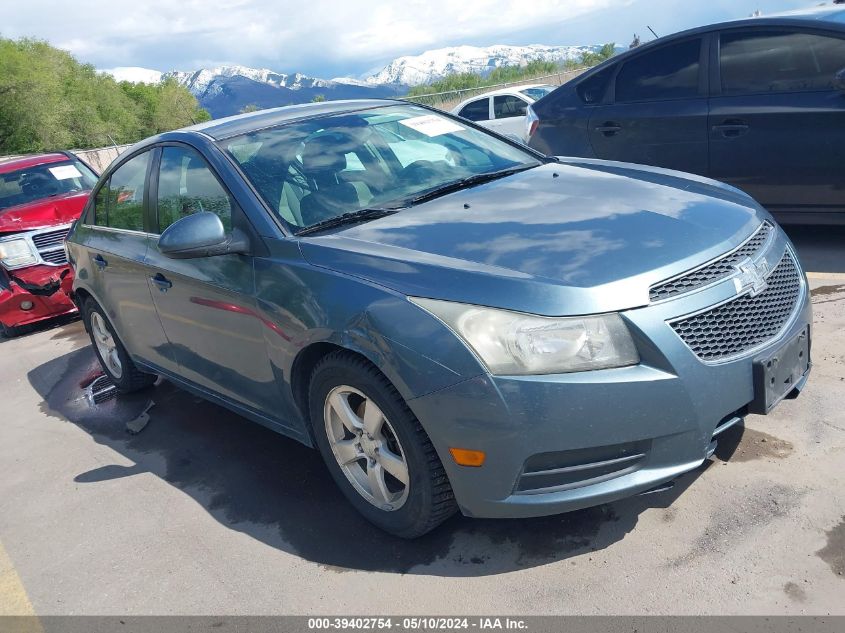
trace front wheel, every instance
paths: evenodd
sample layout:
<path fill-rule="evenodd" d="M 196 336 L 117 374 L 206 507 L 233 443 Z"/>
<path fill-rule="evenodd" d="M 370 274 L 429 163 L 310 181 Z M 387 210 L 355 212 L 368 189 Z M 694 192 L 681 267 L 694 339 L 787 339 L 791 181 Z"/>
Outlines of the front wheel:
<path fill-rule="evenodd" d="M 83 317 L 97 356 L 104 371 L 115 385 L 118 391 L 122 393 L 128 393 L 139 390 L 153 384 L 157 376 L 140 371 L 131 359 L 101 307 L 94 300 L 89 298 L 83 305 Z"/>
<path fill-rule="evenodd" d="M 404 538 L 414 538 L 432 530 L 456 511 L 454 497 L 445 471 L 429 438 L 416 418 L 390 382 L 369 361 L 349 352 L 339 351 L 328 355 L 315 367 L 310 384 L 310 417 L 318 447 L 335 481 L 352 505 L 371 522 L 385 531 Z"/>

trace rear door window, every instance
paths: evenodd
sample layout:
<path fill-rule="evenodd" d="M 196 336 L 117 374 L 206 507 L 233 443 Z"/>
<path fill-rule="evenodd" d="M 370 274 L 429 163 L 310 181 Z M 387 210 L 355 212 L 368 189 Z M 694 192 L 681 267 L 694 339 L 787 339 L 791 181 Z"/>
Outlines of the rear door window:
<path fill-rule="evenodd" d="M 510 95 L 503 95 L 499 96 L 495 96 L 493 100 L 494 118 L 499 119 L 508 118 L 526 115 L 527 103 L 518 97 Z"/>
<path fill-rule="evenodd" d="M 642 53 L 625 62 L 616 79 L 615 102 L 631 102 L 654 101 L 696 97 L 699 93 L 701 38 L 697 38 L 665 46 L 656 50 Z"/>
<path fill-rule="evenodd" d="M 147 172 L 150 159 L 150 151 L 134 157 L 114 171 L 106 184 L 101 188 L 95 200 L 95 221 L 97 225 L 117 229 L 144 232 L 144 196 Z"/>
<path fill-rule="evenodd" d="M 609 86 L 616 66 L 610 66 L 593 74 L 579 83 L 575 89 L 580 99 L 586 104 L 590 105 L 597 104 L 602 102 Z"/>
<path fill-rule="evenodd" d="M 489 120 L 489 98 L 486 97 L 469 103 L 463 107 L 458 115 L 472 121 L 480 121 Z"/>
<path fill-rule="evenodd" d="M 803 32 L 784 30 L 758 31 L 728 31 L 720 35 L 720 65 L 722 94 L 748 94 L 831 90 L 834 75 L 845 66 L 845 39 Z"/>

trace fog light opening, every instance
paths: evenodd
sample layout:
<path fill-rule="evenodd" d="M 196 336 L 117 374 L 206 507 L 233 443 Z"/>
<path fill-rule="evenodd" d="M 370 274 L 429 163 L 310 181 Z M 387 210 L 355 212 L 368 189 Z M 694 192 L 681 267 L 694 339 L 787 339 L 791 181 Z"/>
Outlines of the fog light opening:
<path fill-rule="evenodd" d="M 34 303 L 31 301 L 25 300 L 27 301 L 22 301 L 19 306 L 21 310 L 25 311 L 29 311 L 30 310 L 34 307 Z"/>
<path fill-rule="evenodd" d="M 483 465 L 487 455 L 482 451 L 458 448 L 450 448 L 449 450 L 456 464 L 463 466 L 478 467 Z"/>

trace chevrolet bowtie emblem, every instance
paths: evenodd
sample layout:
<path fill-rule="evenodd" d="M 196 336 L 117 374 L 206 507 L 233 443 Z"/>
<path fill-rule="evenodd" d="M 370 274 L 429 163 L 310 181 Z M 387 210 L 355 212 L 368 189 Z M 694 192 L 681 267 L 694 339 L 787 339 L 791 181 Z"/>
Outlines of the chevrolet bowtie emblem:
<path fill-rule="evenodd" d="M 733 267 L 739 272 L 733 279 L 737 294 L 743 294 L 750 289 L 750 296 L 755 296 L 764 291 L 768 286 L 766 278 L 769 272 L 769 267 L 766 260 L 762 260 L 756 265 L 751 259 L 747 258 Z"/>

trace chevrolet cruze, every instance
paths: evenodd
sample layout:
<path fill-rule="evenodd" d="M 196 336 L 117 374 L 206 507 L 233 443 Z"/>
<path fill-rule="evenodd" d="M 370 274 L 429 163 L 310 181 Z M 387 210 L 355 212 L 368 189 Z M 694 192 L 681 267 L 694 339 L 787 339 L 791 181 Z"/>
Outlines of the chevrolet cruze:
<path fill-rule="evenodd" d="M 398 101 L 354 101 L 295 106 L 231 117 L 151 138 L 131 148 L 104 172 L 66 245 L 76 274 L 73 293 L 104 370 L 122 393 L 151 386 L 157 375 L 318 450 L 350 503 L 378 527 L 404 537 L 421 536 L 458 510 L 472 517 L 525 517 L 564 512 L 655 489 L 709 458 L 721 433 L 750 413 L 766 413 L 782 399 L 798 395 L 810 372 L 810 309 L 806 280 L 790 243 L 768 213 L 744 193 L 715 181 L 663 169 L 585 159 L 550 158 L 452 116 Z"/>

